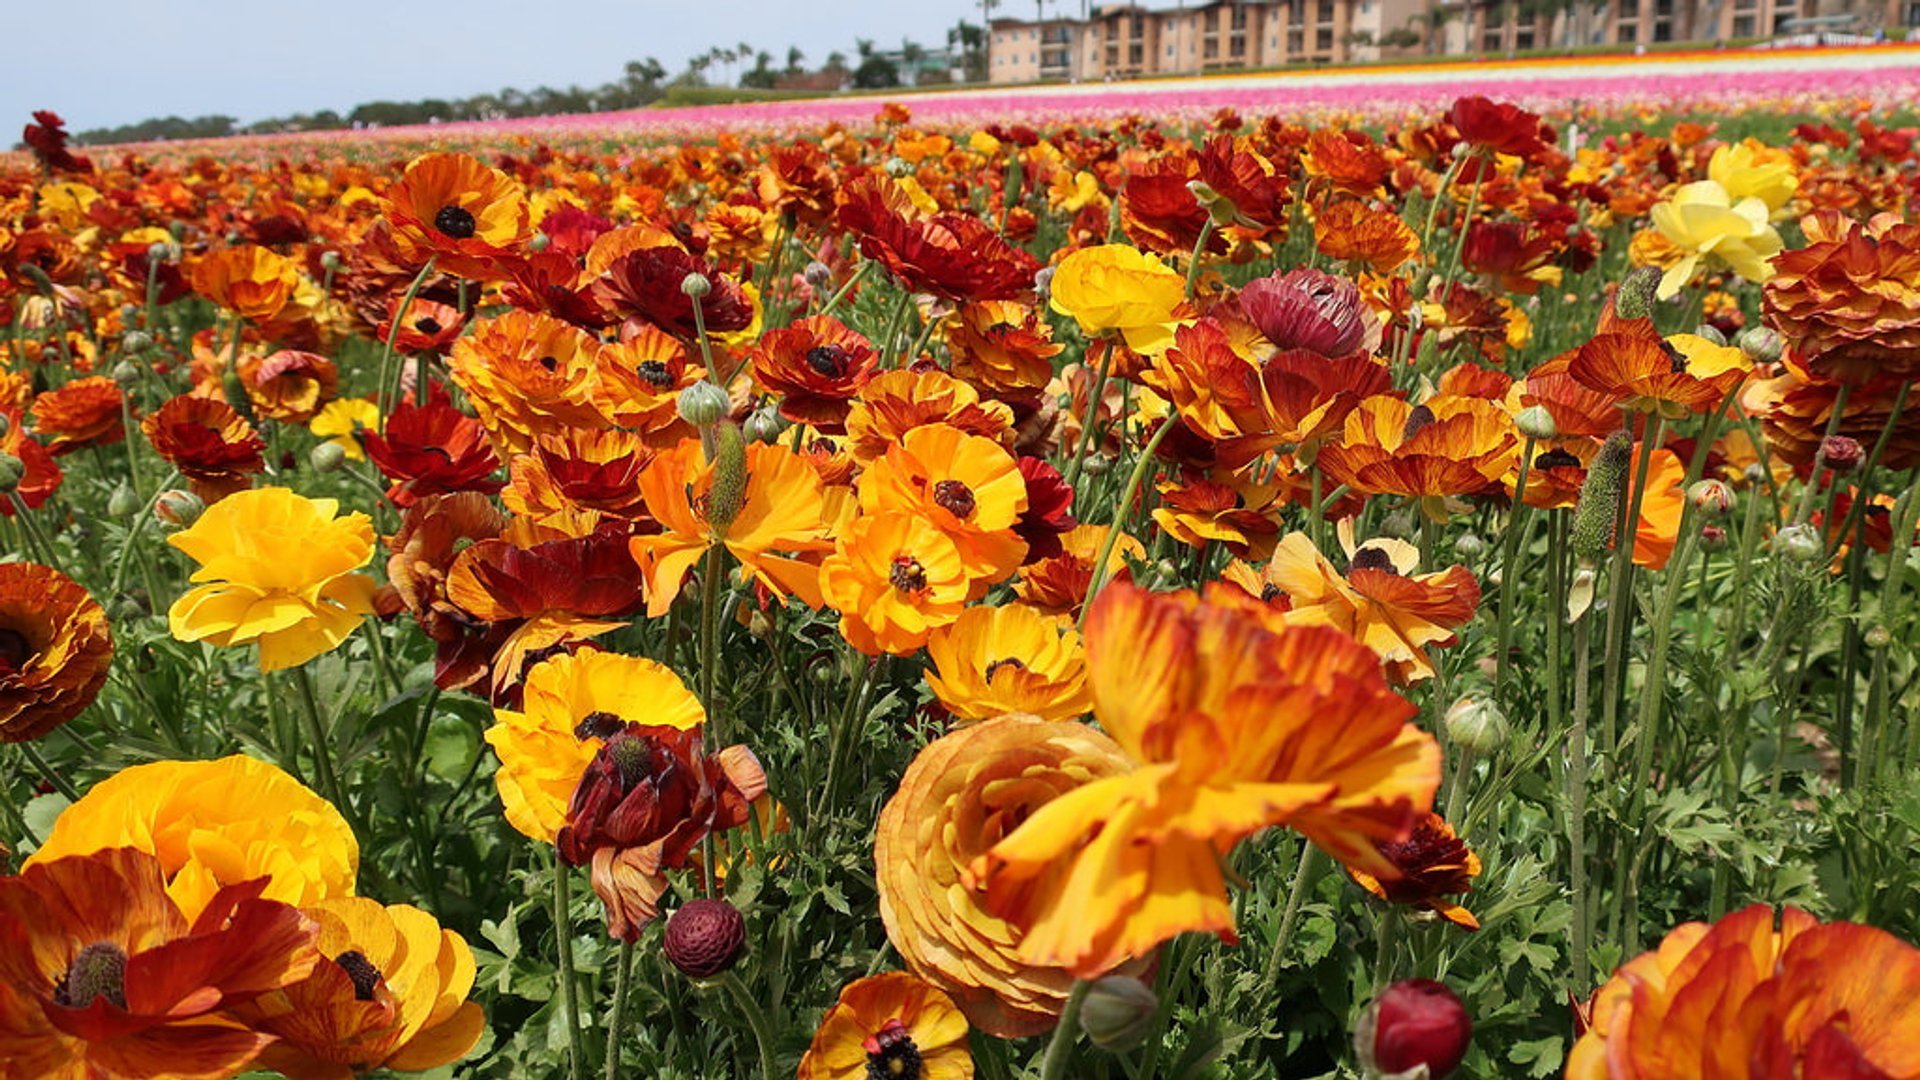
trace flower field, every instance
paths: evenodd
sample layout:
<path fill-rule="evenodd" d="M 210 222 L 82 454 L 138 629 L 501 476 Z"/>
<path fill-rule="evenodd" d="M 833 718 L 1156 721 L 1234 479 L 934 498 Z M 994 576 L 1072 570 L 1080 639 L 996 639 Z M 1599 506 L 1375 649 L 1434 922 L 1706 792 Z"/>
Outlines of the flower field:
<path fill-rule="evenodd" d="M 72 147 L 58 115 L 38 112 L 0 178 L 0 1077 L 799 1077 L 803 1080 L 1342 1077 L 1920 1078 L 1920 633 L 1920 401 L 1920 136 L 1912 50 L 1784 57 L 1672 56 L 1588 70 L 1515 62 L 1449 82 L 1429 70 L 756 106 L 146 147 Z"/>

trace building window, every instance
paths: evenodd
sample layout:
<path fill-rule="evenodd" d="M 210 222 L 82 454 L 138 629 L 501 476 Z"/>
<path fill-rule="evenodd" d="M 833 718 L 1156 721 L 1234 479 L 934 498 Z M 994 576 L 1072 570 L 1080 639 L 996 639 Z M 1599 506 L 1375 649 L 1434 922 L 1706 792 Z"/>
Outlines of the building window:
<path fill-rule="evenodd" d="M 1623 22 L 1618 25 L 1618 36 L 1621 43 L 1630 44 L 1635 43 L 1638 38 L 1637 24 Z"/>
<path fill-rule="evenodd" d="M 1333 32 L 1331 28 L 1322 28 L 1317 31 L 1316 38 L 1316 50 L 1323 51 L 1330 50 L 1333 45 Z"/>
<path fill-rule="evenodd" d="M 1359 9 L 1361 16 L 1371 15 L 1372 10 L 1372 0 L 1362 0 Z"/>
<path fill-rule="evenodd" d="M 1754 16 L 1750 15 L 1737 15 L 1732 22 L 1732 35 L 1737 38 L 1744 38 L 1753 37 L 1755 25 Z"/>
<path fill-rule="evenodd" d="M 1331 22 L 1333 18 L 1334 8 L 1332 0 L 1319 0 L 1316 13 L 1316 22 Z"/>

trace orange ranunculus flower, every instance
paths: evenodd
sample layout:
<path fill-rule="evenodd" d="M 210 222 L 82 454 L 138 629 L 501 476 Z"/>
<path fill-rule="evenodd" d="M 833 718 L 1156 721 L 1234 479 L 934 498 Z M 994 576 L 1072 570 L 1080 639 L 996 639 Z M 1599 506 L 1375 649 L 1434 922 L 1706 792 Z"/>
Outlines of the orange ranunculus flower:
<path fill-rule="evenodd" d="M 920 518 L 947 536 L 959 550 L 973 600 L 1013 573 L 1025 559 L 1028 544 L 1013 529 L 1028 506 L 1025 480 L 1013 456 L 992 439 L 971 435 L 945 424 L 933 424 L 911 429 L 899 444 L 869 466 L 858 483 L 859 504 L 864 513 L 904 512 Z"/>
<path fill-rule="evenodd" d="M 448 598 L 448 576 L 458 552 L 480 541 L 497 539 L 509 523 L 509 517 L 488 498 L 474 491 L 424 497 L 403 510 L 399 528 L 388 540 L 387 576 L 405 609 L 411 613 L 425 635 L 436 644 L 436 682 L 444 689 L 465 688 L 487 675 L 494 649 L 486 640 L 491 628 L 485 623 L 475 627 L 475 620 Z"/>
<path fill-rule="evenodd" d="M 1162 504 L 1152 511 L 1153 521 L 1172 538 L 1193 548 L 1203 549 L 1210 543 L 1220 543 L 1237 556 L 1261 559 L 1269 555 L 1280 528 L 1274 499 L 1278 492 L 1276 486 L 1242 482 L 1237 477 L 1227 477 L 1237 484 L 1221 483 L 1201 475 L 1189 475 L 1157 484 Z"/>
<path fill-rule="evenodd" d="M 580 535 L 593 530 L 605 516 L 643 520 L 647 513 L 639 482 L 640 474 L 654 456 L 636 432 L 621 428 L 601 429 L 564 428 L 535 434 L 531 453 L 512 459 L 511 482 L 501 499 L 513 514 Z"/>
<path fill-rule="evenodd" d="M 640 475 L 639 484 L 647 508 L 662 527 L 661 533 L 631 537 L 628 545 L 646 583 L 648 614 L 654 618 L 667 613 L 686 576 L 714 544 L 724 545 L 752 580 L 779 597 L 797 596 L 811 608 L 821 603 L 817 567 L 805 557 L 831 548 L 821 483 L 811 465 L 786 447 L 755 442 L 744 448 L 745 477 L 724 477 L 725 483 L 735 485 L 739 502 L 728 521 L 709 520 L 722 462 L 708 461 L 700 440 L 690 439 L 657 455 Z"/>
<path fill-rule="evenodd" d="M 902 440 L 909 430 L 931 424 L 946 424 L 967 433 L 1002 441 L 1011 440 L 1014 418 L 1012 410 L 1004 403 L 983 399 L 972 386 L 940 370 L 905 370 L 880 373 L 861 386 L 846 421 L 848 451 L 863 464 L 877 459 Z"/>
<path fill-rule="evenodd" d="M 1603 438 L 1621 427 L 1618 394 L 1593 388 L 1573 376 L 1568 370 L 1581 349 L 1574 349 L 1538 364 L 1520 383 L 1520 404 L 1524 407 L 1539 405 L 1547 410 L 1554 421 L 1558 435 L 1562 437 L 1586 436 Z"/>
<path fill-rule="evenodd" d="M 1470 911 L 1450 898 L 1471 891 L 1473 878 L 1479 875 L 1483 866 L 1478 856 L 1455 833 L 1453 827 L 1437 813 L 1425 812 L 1406 839 L 1377 842 L 1381 854 L 1394 865 L 1400 876 L 1382 879 L 1362 869 L 1346 867 L 1347 874 L 1366 891 L 1385 902 L 1407 905 L 1431 913 L 1465 930 L 1478 930 L 1480 924 Z"/>
<path fill-rule="evenodd" d="M 1359 199 L 1341 199 L 1320 209 L 1314 216 L 1314 230 L 1318 252 L 1337 262 L 1366 265 L 1377 273 L 1388 274 L 1418 254 L 1420 247 L 1419 235 L 1393 210 L 1374 207 Z"/>
<path fill-rule="evenodd" d="M 1077 616 L 1091 586 L 1094 563 L 1111 526 L 1082 524 L 1061 535 L 1062 553 L 1024 566 L 1014 589 L 1022 602 L 1043 612 Z M 1135 537 L 1122 533 L 1109 557 L 1106 572 L 1110 579 L 1127 571 L 1127 559 L 1146 560 L 1146 548 Z"/>
<path fill-rule="evenodd" d="M 93 702 L 106 679 L 114 651 L 107 615 L 85 589 L 55 569 L 31 563 L 0 563 L 0 742 L 21 742 L 41 737 L 73 718 Z"/>
<path fill-rule="evenodd" d="M 1435 669 L 1426 648 L 1457 643 L 1456 629 L 1472 620 L 1481 592 L 1471 571 L 1458 565 L 1441 572 L 1417 574 L 1418 548 L 1404 541 L 1377 537 L 1349 550 L 1349 566 L 1343 575 L 1314 545 L 1305 533 L 1293 532 L 1278 543 L 1263 578 L 1289 599 L 1289 608 L 1283 619 L 1290 625 L 1324 625 L 1334 627 L 1375 651 L 1392 682 L 1405 685 L 1432 677 Z"/>
<path fill-rule="evenodd" d="M 852 399 L 865 379 L 876 369 L 879 357 L 869 340 L 829 314 L 801 318 L 789 326 L 768 331 L 748 356 L 756 382 L 779 396 L 780 414 L 797 424 L 806 424 L 828 434 L 842 434 Z"/>
<path fill-rule="evenodd" d="M 385 212 L 395 246 L 403 258 L 418 266 L 431 257 L 446 272 L 478 280 L 501 280 L 508 276 L 505 262 L 532 238 L 531 210 L 521 186 L 506 174 L 464 154 L 439 152 L 421 155 L 408 164 L 400 181 L 388 191 Z"/>
<path fill-rule="evenodd" d="M 267 356 L 249 355 L 241 357 L 237 372 L 245 392 L 258 415 L 290 423 L 306 423 L 337 393 L 338 371 L 333 361 L 317 354 L 288 349 Z"/>
<path fill-rule="evenodd" d="M 1367 398 L 1346 417 L 1342 441 L 1322 448 L 1317 461 L 1329 477 L 1365 494 L 1392 494 L 1422 498 L 1431 513 L 1438 496 L 1478 494 L 1496 486 L 1512 465 L 1520 445 L 1510 416 L 1499 405 L 1479 398 L 1441 395 L 1417 406 L 1390 394 Z"/>
<path fill-rule="evenodd" d="M 496 703 L 514 700 L 530 659 L 554 649 L 573 646 L 628 624 L 623 620 L 642 604 L 641 583 L 634 578 L 624 536 L 616 532 L 537 539 L 509 534 L 508 538 L 482 540 L 459 551 L 447 573 L 446 593 L 453 605 L 469 619 L 509 627 L 505 635 L 491 640 L 491 692 Z"/>
<path fill-rule="evenodd" d="M 963 558 L 953 540 L 929 523 L 906 511 L 859 516 L 842 532 L 834 549 L 819 565 L 819 582 L 823 604 L 840 610 L 840 631 L 850 644 L 868 655 L 912 653 L 926 643 L 931 630 L 957 620 L 968 597 L 969 583 Z"/>
<path fill-rule="evenodd" d="M 1627 330 L 1600 334 L 1581 346 L 1568 363 L 1567 374 L 1588 388 L 1618 398 L 1625 408 L 1658 412 L 1671 419 L 1715 408 L 1745 377 L 1753 365 L 1742 350 L 1686 333 L 1662 339 L 1647 328 L 1642 332 Z"/>
<path fill-rule="evenodd" d="M 684 344 L 658 328 L 647 324 L 619 342 L 600 345 L 594 360 L 594 377 L 589 383 L 588 396 L 607 424 L 637 431 L 648 446 L 656 448 L 672 445 L 695 433 L 692 427 L 679 417 L 676 406 L 679 392 L 706 377 L 705 368 L 692 360 Z"/>
<path fill-rule="evenodd" d="M 1776 256 L 1774 275 L 1763 291 L 1766 322 L 1782 334 L 1814 375 L 1839 382 L 1859 384 L 1878 376 L 1908 380 L 1920 373 L 1920 224 L 1906 223 L 1898 214 L 1881 214 L 1863 224 L 1834 211 L 1821 211 L 1801 219 L 1808 245 Z"/>
<path fill-rule="evenodd" d="M 1685 507 L 1685 465 L 1673 450 L 1658 447 L 1652 454 L 1639 517 L 1636 521 L 1633 560 L 1636 565 L 1655 570 L 1664 569 L 1675 546 L 1681 517 Z M 1627 491 L 1631 491 L 1637 476 L 1640 448 L 1637 443 L 1633 447 Z"/>
<path fill-rule="evenodd" d="M 315 925 L 287 903 L 262 898 L 263 878 L 231 884 L 211 896 L 203 912 L 185 913 L 168 894 L 161 863 L 146 851 L 121 847 L 37 861 L 17 876 L 0 878 L 0 1059 L 9 1075 L 47 1080 L 89 1080 L 94 1077 L 169 1077 L 211 1080 L 240 1072 L 273 1038 L 219 1018 L 222 1012 L 302 980 L 320 963 Z"/>
<path fill-rule="evenodd" d="M 158 454 L 190 482 L 193 492 L 209 505 L 250 485 L 252 475 L 264 469 L 265 442 L 250 424 L 223 400 L 184 394 L 171 399 L 141 421 L 142 430 Z"/>
<path fill-rule="evenodd" d="M 1581 1010 L 1586 1026 L 1567 1059 L 1567 1080 L 1665 1080 L 1676 1077 L 1823 1077 L 1902 1078 L 1920 1075 L 1920 950 L 1879 929 L 1848 922 L 1822 923 L 1799 909 L 1756 904 L 1712 924 L 1687 923 L 1667 934 L 1658 947 L 1623 964 Z"/>
<path fill-rule="evenodd" d="M 1360 198 L 1375 198 L 1384 194 L 1383 182 L 1389 177 L 1390 167 L 1382 148 L 1363 132 L 1338 130 L 1333 128 L 1316 128 L 1308 138 L 1299 163 L 1309 180 L 1309 192 L 1324 189 Z"/>
<path fill-rule="evenodd" d="M 1798 470 L 1810 470 L 1839 400 L 1838 391 L 1843 384 L 1812 377 L 1791 353 L 1780 378 L 1749 386 L 1756 393 L 1745 402 L 1749 411 L 1759 415 L 1777 470 L 1782 460 Z M 1892 412 L 1899 395 L 1899 385 L 1889 379 L 1851 386 L 1835 434 L 1850 437 L 1866 447 L 1874 446 L 1883 431 L 1892 430 L 1879 464 L 1891 471 L 1905 470 L 1920 462 L 1920 409 L 1904 405 L 1897 416 Z"/>
<path fill-rule="evenodd" d="M 921 1080 L 971 1080 L 975 1070 L 968 1047 L 968 1022 L 945 992 L 907 972 L 890 972 L 853 981 L 842 989 L 838 1002 L 826 1012 L 799 1066 L 797 1080 L 868 1080 L 873 1077 L 917 1076 Z"/>
<path fill-rule="evenodd" d="M 581 780 L 606 738 L 630 721 L 685 731 L 705 723 L 705 710 L 672 670 L 655 661 L 589 649 L 545 658 L 527 672 L 521 710 L 495 709 L 495 722 L 484 735 L 502 762 L 494 777 L 508 823 L 525 836 L 552 844 L 567 823 L 568 807 Z"/>
<path fill-rule="evenodd" d="M 35 433 L 45 439 L 49 451 L 57 457 L 87 446 L 104 446 L 120 442 L 125 436 L 123 417 L 123 392 L 112 379 L 100 375 L 71 381 L 58 389 L 39 394 L 34 400 L 32 410 Z"/>
<path fill-rule="evenodd" d="M 297 265 L 291 260 L 261 246 L 246 244 L 214 251 L 188 262 L 187 277 L 194 290 L 220 307 L 254 323 L 269 323 L 278 316 L 293 297 L 300 281 Z"/>
<path fill-rule="evenodd" d="M 1031 398 L 1041 393 L 1053 375 L 1052 359 L 1066 348 L 1052 339 L 1051 327 L 1032 306 L 1018 302 L 999 300 L 965 305 L 944 323 L 944 337 L 952 357 L 951 372 L 990 395 L 1012 398 Z"/>
<path fill-rule="evenodd" d="M 158 857 L 168 894 L 188 919 L 200 918 L 224 888 L 265 878 L 263 897 L 297 906 L 353 893 L 359 860 L 358 843 L 340 811 L 276 766 L 241 754 L 211 761 L 166 760 L 128 767 L 91 787 L 80 800 L 62 811 L 42 846 L 28 859 L 28 866 L 112 848 L 133 847 Z"/>
<path fill-rule="evenodd" d="M 874 855 L 880 914 L 892 943 L 913 972 L 948 993 L 975 1026 L 1000 1038 L 1016 1038 L 1047 1031 L 1061 1011 L 1074 976 L 1063 968 L 1033 964 L 1018 956 L 1019 930 L 982 909 L 979 894 L 964 884 L 966 867 L 1042 806 L 1089 783 L 1130 772 L 1132 764 L 1114 742 L 1090 726 L 1012 714 L 957 730 L 929 744 L 917 754 L 877 820 Z"/>
<path fill-rule="evenodd" d="M 1131 350 L 1153 355 L 1172 343 L 1176 311 L 1185 301 L 1185 278 L 1153 256 L 1123 244 L 1108 244 L 1076 251 L 1058 263 L 1050 287 L 1050 304 L 1055 312 L 1073 317 L 1089 338 L 1111 333 L 1120 335 Z"/>
<path fill-rule="evenodd" d="M 384 905 L 364 897 L 342 897 L 309 904 L 302 912 L 317 925 L 320 960 L 305 979 L 265 993 L 233 1010 L 233 1017 L 251 1030 L 277 1039 L 262 1052 L 257 1066 L 308 1080 L 348 1080 L 376 1069 L 415 1073 L 449 1064 L 472 1050 L 486 1022 L 480 1004 L 465 1000 L 477 973 L 473 954 L 461 935 L 442 928 L 432 915 L 408 904 Z"/>
<path fill-rule="evenodd" d="M 1046 614 L 1021 603 L 1002 606 L 967 608 L 953 623 L 933 630 L 926 647 L 935 668 L 924 676 L 935 695 L 959 723 L 984 720 L 1014 712 L 1047 719 L 1067 719 L 1083 715 L 1091 708 L 1080 637 L 1066 617 Z"/>
<path fill-rule="evenodd" d="M 1406 837 L 1438 787 L 1441 755 L 1434 739 L 1408 722 L 1416 709 L 1388 688 L 1373 652 L 1326 627 L 1285 627 L 1275 613 L 1255 605 L 1205 599 L 1190 592 L 1154 594 L 1119 582 L 1102 591 L 1087 616 L 1088 668 L 1099 723 L 1138 766 L 1128 774 L 1095 781 L 1046 803 L 970 866 L 968 885 L 984 889 L 983 907 L 1023 931 L 1016 955 L 1029 963 L 1061 965 L 1082 978 L 1096 976 L 1186 930 L 1238 940 L 1222 871 L 1223 859 L 1241 839 L 1267 826 L 1290 825 L 1348 864 L 1384 878 L 1398 873 L 1376 844 Z"/>
<path fill-rule="evenodd" d="M 476 324 L 472 332 L 455 343 L 448 359 L 448 375 L 469 396 L 476 414 L 504 456 L 528 451 L 534 432 L 562 426 L 599 427 L 608 425 L 592 400 L 598 344 L 590 335 L 556 318 L 515 309 Z"/>

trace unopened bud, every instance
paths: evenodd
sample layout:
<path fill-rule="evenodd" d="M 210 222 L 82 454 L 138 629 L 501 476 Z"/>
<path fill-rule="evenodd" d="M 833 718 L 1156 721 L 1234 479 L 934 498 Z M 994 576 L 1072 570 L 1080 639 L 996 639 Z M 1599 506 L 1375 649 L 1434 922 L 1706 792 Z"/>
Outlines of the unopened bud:
<path fill-rule="evenodd" d="M 714 977 L 732 968 L 744 950 L 746 939 L 745 922 L 738 909 L 725 899 L 694 899 L 677 910 L 668 918 L 662 941 L 662 951 L 673 965 L 689 977 L 702 979 Z"/>
<path fill-rule="evenodd" d="M 149 348 L 152 344 L 152 336 L 145 331 L 141 330 L 131 330 L 122 336 L 121 345 L 124 351 L 135 353 L 142 352 Z"/>
<path fill-rule="evenodd" d="M 694 272 L 686 275 L 681 281 L 680 288 L 683 294 L 696 300 L 707 296 L 711 291 L 712 285 L 710 279 L 704 274 Z"/>
<path fill-rule="evenodd" d="M 1455 702 L 1444 715 L 1443 727 L 1450 743 L 1483 756 L 1493 752 L 1505 744 L 1509 728 L 1507 719 L 1502 711 L 1490 700 L 1464 696 Z"/>
<path fill-rule="evenodd" d="M 1868 629 L 1863 636 L 1864 643 L 1869 647 L 1875 649 L 1884 649 L 1891 643 L 1891 632 L 1885 625 L 1876 624 Z"/>
<path fill-rule="evenodd" d="M 160 494 L 154 505 L 154 515 L 163 525 L 174 528 L 187 528 L 197 521 L 206 508 L 203 500 L 191 492 L 178 489 L 173 489 Z"/>
<path fill-rule="evenodd" d="M 175 250 L 172 244 L 164 241 L 157 241 L 149 245 L 147 253 L 148 260 L 152 263 L 161 263 L 170 261 Z"/>
<path fill-rule="evenodd" d="M 901 157 L 895 156 L 887 159 L 883 164 L 882 168 L 890 176 L 897 179 L 913 175 L 915 169 L 912 163 Z"/>
<path fill-rule="evenodd" d="M 1460 558 L 1470 562 L 1475 560 L 1485 553 L 1487 546 L 1484 540 L 1475 534 L 1470 532 L 1464 534 L 1457 538 L 1454 544 L 1454 552 Z"/>
<path fill-rule="evenodd" d="M 1702 323 L 1694 329 L 1693 334 L 1717 346 L 1726 347 L 1729 343 L 1718 328 L 1710 324 Z"/>
<path fill-rule="evenodd" d="M 1729 536 L 1725 528 L 1717 525 L 1709 524 L 1702 526 L 1699 538 L 1699 544 L 1702 551 L 1710 554 L 1725 551 L 1730 543 Z"/>
<path fill-rule="evenodd" d="M 756 608 L 749 613 L 747 621 L 747 627 L 750 634 L 758 640 L 768 640 L 772 635 L 775 626 L 765 613 Z"/>
<path fill-rule="evenodd" d="M 1042 306 L 1049 301 L 1051 284 L 1056 268 L 1048 266 L 1036 271 L 1034 275 L 1034 289 Z"/>
<path fill-rule="evenodd" d="M 1816 530 L 1807 523 L 1783 527 L 1776 535 L 1773 542 L 1773 550 L 1783 557 L 1797 562 L 1810 563 L 1818 560 L 1824 556 L 1824 543 Z"/>
<path fill-rule="evenodd" d="M 750 441 L 771 443 L 776 440 L 787 426 L 776 409 L 771 406 L 767 406 L 755 411 L 745 420 L 744 433 Z"/>
<path fill-rule="evenodd" d="M 1111 1052 L 1124 1052 L 1138 1044 L 1151 1028 L 1159 1003 L 1151 988 L 1140 979 L 1124 975 L 1107 975 L 1093 982 L 1087 991 L 1080 1016 L 1081 1027 L 1096 1046 Z"/>
<path fill-rule="evenodd" d="M 1612 538 L 1616 516 L 1627 479 L 1632 451 L 1632 439 L 1624 432 L 1616 432 L 1607 439 L 1593 459 L 1576 504 L 1571 532 L 1572 549 L 1583 562 L 1596 562 Z"/>
<path fill-rule="evenodd" d="M 1735 505 L 1735 494 L 1729 485 L 1717 479 L 1703 479 L 1693 484 L 1687 491 L 1687 497 L 1696 511 L 1703 515 L 1706 521 L 1713 522 L 1722 519 Z"/>
<path fill-rule="evenodd" d="M 739 425 L 723 421 L 716 428 L 714 468 L 706 506 L 706 519 L 714 529 L 723 532 L 737 517 L 744 503 L 747 475 L 744 437 Z"/>
<path fill-rule="evenodd" d="M 808 263 L 802 272 L 802 278 L 808 286 L 816 291 L 823 291 L 831 287 L 833 280 L 833 274 L 831 268 L 826 264 L 818 260 L 813 260 Z"/>
<path fill-rule="evenodd" d="M 1824 437 L 1820 445 L 1819 456 L 1825 467 L 1838 474 L 1852 473 L 1858 468 L 1865 453 L 1858 440 L 1842 434 Z"/>
<path fill-rule="evenodd" d="M 725 390 L 710 381 L 703 380 L 690 385 L 680 392 L 677 399 L 677 411 L 681 418 L 699 428 L 709 428 L 729 414 L 731 402 Z M 688 275 L 690 280 L 697 275 Z"/>
<path fill-rule="evenodd" d="M 309 463 L 315 471 L 325 473 L 337 470 L 346 462 L 346 449 L 338 442 L 328 441 L 316 445 L 309 453 Z"/>
<path fill-rule="evenodd" d="M 1620 284 L 1615 294 L 1615 310 L 1617 315 L 1624 319 L 1638 319 L 1650 317 L 1653 313 L 1662 272 L 1656 267 L 1640 267 L 1630 272 Z"/>
<path fill-rule="evenodd" d="M 25 470 L 24 462 L 18 457 L 8 453 L 0 452 L 0 495 L 9 495 L 17 491 L 20 484 L 24 478 Z"/>
<path fill-rule="evenodd" d="M 128 518 L 139 512 L 142 506 L 139 496 L 127 483 L 123 482 L 115 487 L 107 502 L 107 511 L 109 515 L 119 518 Z"/>
<path fill-rule="evenodd" d="M 1737 339 L 1738 346 L 1751 362 L 1756 364 L 1771 363 L 1778 361 L 1783 353 L 1784 343 L 1780 335 L 1771 328 L 1763 326 L 1752 326 L 1743 331 Z"/>
<path fill-rule="evenodd" d="M 1538 441 L 1549 440 L 1557 436 L 1557 425 L 1548 409 L 1540 405 L 1532 405 L 1521 410 L 1515 419 L 1515 426 L 1523 436 Z"/>
<path fill-rule="evenodd" d="M 528 250 L 536 254 L 545 251 L 550 246 L 551 238 L 544 232 L 536 231 L 528 242 Z"/>
<path fill-rule="evenodd" d="M 1472 1021 L 1463 1004 L 1445 985 L 1431 980 L 1413 978 L 1389 986 L 1367 1008 L 1354 1028 L 1354 1042 L 1363 1077 L 1374 1078 L 1420 1077 L 1441 1080 L 1457 1068 L 1466 1055 L 1471 1040 Z"/>
<path fill-rule="evenodd" d="M 339 251 L 329 250 L 322 253 L 319 260 L 320 265 L 323 270 L 329 272 L 337 272 L 341 265 L 341 257 Z"/>
<path fill-rule="evenodd" d="M 123 360 L 115 364 L 109 372 L 110 378 L 117 384 L 123 387 L 129 386 L 138 381 L 140 377 L 140 370 L 138 366 L 128 361 Z"/>

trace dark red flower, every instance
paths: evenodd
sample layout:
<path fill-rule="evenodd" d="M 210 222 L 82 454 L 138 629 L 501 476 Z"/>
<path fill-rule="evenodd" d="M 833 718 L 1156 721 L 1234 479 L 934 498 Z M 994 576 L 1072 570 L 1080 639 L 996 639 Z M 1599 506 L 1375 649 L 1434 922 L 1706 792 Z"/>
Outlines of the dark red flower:
<path fill-rule="evenodd" d="M 1433 1080 L 1444 1080 L 1465 1058 L 1472 1034 L 1472 1020 L 1462 1003 L 1446 986 L 1433 980 L 1413 979 L 1393 984 L 1380 994 L 1362 1016 L 1354 1031 L 1357 1056 L 1369 1074 L 1430 1076 Z M 1424 1073 L 1412 1072 L 1423 1067 Z"/>
<path fill-rule="evenodd" d="M 501 465 L 479 421 L 454 409 L 444 391 L 436 386 L 426 407 L 410 402 L 398 406 L 388 419 L 383 433 L 365 432 L 361 438 L 369 458 L 392 483 L 387 495 L 397 506 L 404 507 L 424 496 L 462 491 L 496 494 L 505 482 L 493 475 Z"/>
<path fill-rule="evenodd" d="M 694 300 L 682 287 L 690 275 L 704 276 L 710 289 L 698 302 L 708 333 L 729 333 L 745 329 L 753 322 L 753 306 L 738 283 L 721 274 L 699 257 L 677 247 L 661 246 L 634 250 L 613 263 L 604 276 L 593 282 L 592 295 L 601 306 L 623 317 L 641 319 L 683 340 L 695 340 L 699 331 L 694 312 Z"/>
<path fill-rule="evenodd" d="M 1449 118 L 1464 140 L 1474 146 L 1500 153 L 1529 158 L 1543 151 L 1554 139 L 1554 132 L 1538 116 L 1510 103 L 1496 103 L 1483 96 L 1469 95 L 1457 99 L 1449 113 Z"/>
<path fill-rule="evenodd" d="M 68 134 L 65 129 L 65 121 L 55 112 L 39 109 L 32 114 L 34 121 L 26 125 L 23 132 L 23 140 L 43 165 L 51 171 L 83 173 L 92 171 L 93 166 L 88 158 L 74 154 L 67 149 Z"/>
<path fill-rule="evenodd" d="M 169 400 L 142 421 L 142 430 L 158 454 L 191 483 L 194 493 L 208 504 L 250 485 L 250 477 L 264 469 L 265 440 L 230 406 L 223 400 L 182 395 Z"/>
<path fill-rule="evenodd" d="M 860 237 L 862 254 L 884 266 L 911 289 L 961 303 L 1010 298 L 1031 290 L 1040 263 L 1029 253 L 1014 246 L 980 219 L 967 214 L 943 213 L 924 218 L 910 218 L 900 206 L 890 204 L 881 179 L 869 173 L 847 184 L 837 214 L 837 224 Z"/>
<path fill-rule="evenodd" d="M 1329 358 L 1349 356 L 1361 349 L 1367 337 L 1368 317 L 1357 286 L 1352 280 L 1311 269 L 1298 269 L 1251 281 L 1240 291 L 1239 306 L 1264 337 L 1282 351 L 1301 349 Z"/>
<path fill-rule="evenodd" d="M 705 753 L 701 730 L 626 723 L 609 714 L 595 714 L 582 722 L 583 733 L 606 739 L 581 779 L 556 842 L 561 857 L 574 866 L 588 863 L 598 848 L 624 849 L 657 845 L 662 867 L 684 867 L 690 854 L 710 831 L 727 829 L 746 822 L 751 813 L 751 801 L 764 791 L 765 779 L 751 753 L 742 746 L 715 756 Z M 585 732 L 586 727 L 602 720 L 614 730 Z"/>
<path fill-rule="evenodd" d="M 755 377 L 764 387 L 780 394 L 780 414 L 797 423 L 811 425 L 829 434 L 844 434 L 846 418 L 857 390 L 876 366 L 878 357 L 869 340 L 828 314 L 800 319 L 790 326 L 766 332 L 749 357 Z"/>
<path fill-rule="evenodd" d="M 1015 532 L 1027 542 L 1028 549 L 1023 565 L 1062 554 L 1063 550 L 1060 536 L 1079 525 L 1072 513 L 1074 491 L 1055 467 L 1041 458 L 1025 456 L 1018 459 L 1018 468 L 1025 482 L 1028 506 L 1013 526 Z"/>

